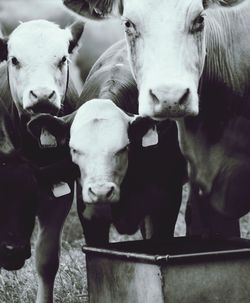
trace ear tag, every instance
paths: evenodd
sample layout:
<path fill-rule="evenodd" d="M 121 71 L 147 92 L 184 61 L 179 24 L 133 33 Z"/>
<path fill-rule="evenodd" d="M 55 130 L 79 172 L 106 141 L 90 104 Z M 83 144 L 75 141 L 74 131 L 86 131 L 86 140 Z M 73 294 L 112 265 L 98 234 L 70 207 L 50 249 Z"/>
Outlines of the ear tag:
<path fill-rule="evenodd" d="M 54 184 L 52 188 L 52 191 L 54 195 L 57 198 L 68 194 L 72 191 L 71 190 L 68 184 L 64 182 L 59 182 L 61 183 Z"/>
<path fill-rule="evenodd" d="M 144 136 L 142 139 L 142 146 L 145 147 L 156 145 L 158 144 L 158 135 L 157 130 L 155 125 L 154 128 L 149 129 L 149 130 Z"/>
<path fill-rule="evenodd" d="M 40 146 L 43 148 L 50 148 L 57 147 L 57 142 L 55 136 L 54 136 L 46 130 L 47 129 L 42 128 L 40 138 Z"/>

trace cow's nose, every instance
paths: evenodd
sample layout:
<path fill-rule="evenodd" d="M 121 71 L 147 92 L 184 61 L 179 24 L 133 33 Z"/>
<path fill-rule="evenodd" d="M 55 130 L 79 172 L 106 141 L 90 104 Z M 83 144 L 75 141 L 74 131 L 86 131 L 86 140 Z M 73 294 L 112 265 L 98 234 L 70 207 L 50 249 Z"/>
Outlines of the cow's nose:
<path fill-rule="evenodd" d="M 190 89 L 184 85 L 172 84 L 173 85 L 168 85 L 156 87 L 149 90 L 149 93 L 152 100 L 154 109 L 156 113 L 159 112 L 167 112 L 172 113 L 176 112 L 176 113 L 180 112 L 184 110 L 186 106 L 186 103 L 188 103 L 188 99 L 190 94 Z"/>
<path fill-rule="evenodd" d="M 93 186 L 88 188 L 88 193 L 89 197 L 92 202 L 107 202 L 111 201 L 115 191 L 115 186 L 112 184 L 109 185 L 98 187 Z"/>
<path fill-rule="evenodd" d="M 46 88 L 38 88 L 36 89 L 30 90 L 30 91 L 29 95 L 32 102 L 35 102 L 44 100 L 48 100 L 52 102 L 56 99 L 56 92 L 53 90 Z"/>

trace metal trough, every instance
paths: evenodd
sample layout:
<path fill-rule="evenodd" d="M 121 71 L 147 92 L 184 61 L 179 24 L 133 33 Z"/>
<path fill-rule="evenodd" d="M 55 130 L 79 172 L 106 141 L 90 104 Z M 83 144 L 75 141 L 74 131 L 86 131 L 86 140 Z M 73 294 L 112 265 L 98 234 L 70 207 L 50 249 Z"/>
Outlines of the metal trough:
<path fill-rule="evenodd" d="M 84 247 L 83 250 L 86 255 L 89 297 L 89 303 L 188 303 L 250 303 L 250 240 L 207 240 L 183 238 L 175 238 L 163 244 L 147 241 L 140 241 L 113 243 L 104 248 Z"/>

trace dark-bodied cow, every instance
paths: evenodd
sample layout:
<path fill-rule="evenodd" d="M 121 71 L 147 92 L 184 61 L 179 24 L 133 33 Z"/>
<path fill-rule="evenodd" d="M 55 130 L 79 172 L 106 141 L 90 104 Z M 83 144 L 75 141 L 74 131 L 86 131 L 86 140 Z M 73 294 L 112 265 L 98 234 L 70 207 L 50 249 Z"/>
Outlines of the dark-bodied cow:
<path fill-rule="evenodd" d="M 36 20 L 20 24 L 7 39 L 0 39 L 0 47 L 1 61 L 8 61 L 0 68 L 0 95 L 5 102 L 11 101 L 17 108 L 21 122 L 20 129 L 22 133 L 23 148 L 22 152 L 28 160 L 38 167 L 44 178 L 39 180 L 39 185 L 38 207 L 36 213 L 39 223 L 39 232 L 36 244 L 36 266 L 38 274 L 38 290 L 36 302 L 41 303 L 53 302 L 53 288 L 55 276 L 59 265 L 61 228 L 73 202 L 73 183 L 71 175 L 71 170 L 68 164 L 70 157 L 69 149 L 65 147 L 58 147 L 54 138 L 43 132 L 41 136 L 42 143 L 46 142 L 46 148 L 41 148 L 33 137 L 26 131 L 26 124 L 31 115 L 43 112 L 55 115 L 67 114 L 73 111 L 79 97 L 70 78 L 69 65 L 70 58 L 77 45 L 83 31 L 84 24 L 78 22 L 65 29 L 45 20 Z M 55 168 L 48 173 L 47 167 Z"/>
<path fill-rule="evenodd" d="M 122 16 L 125 30 L 131 69 L 138 85 L 139 93 L 139 113 L 156 119 L 173 118 L 177 121 L 181 149 L 189 164 L 190 170 L 189 174 L 192 182 L 199 189 L 194 192 L 203 192 L 208 197 L 216 176 L 212 174 L 208 183 L 205 177 L 211 169 L 210 163 L 207 159 L 216 159 L 216 148 L 206 142 L 207 129 L 201 131 L 199 125 L 200 118 L 183 118 L 187 116 L 197 115 L 199 111 L 199 102 L 198 93 L 204 96 L 204 83 L 213 90 L 220 86 L 220 95 L 222 100 L 228 97 L 227 89 L 231 90 L 237 97 L 233 101 L 241 103 L 241 96 L 247 97 L 249 90 L 249 71 L 250 37 L 247 24 L 250 13 L 250 1 L 232 0 L 225 1 L 215 0 L 192 0 L 185 1 L 175 0 L 155 1 L 149 0 L 141 2 L 129 0 L 121 1 L 94 1 L 66 0 L 65 3 L 68 7 L 85 16 L 97 19 L 101 19 L 111 14 Z M 236 227 L 228 228 L 225 221 L 225 228 L 219 228 L 218 232 L 225 234 L 238 234 Z M 227 174 L 227 179 L 242 171 L 237 165 Z M 222 137 L 217 143 L 224 149 L 224 141 Z M 214 114 L 210 112 L 206 119 L 213 121 Z M 202 97 L 203 102 L 211 103 L 211 99 Z M 192 119 L 197 128 L 188 126 Z M 213 111 L 217 112 L 217 104 L 214 103 Z M 220 204 L 230 203 L 223 199 Z M 234 226 L 236 222 L 229 222 L 229 225 Z M 212 123 L 210 129 L 214 129 Z"/>
<path fill-rule="evenodd" d="M 26 259 L 30 257 L 30 239 L 33 229 L 35 221 L 35 215 L 37 210 L 38 182 L 37 178 L 38 172 L 34 166 L 21 155 L 22 147 L 22 143 L 20 127 L 21 123 L 15 106 L 8 101 L 0 99 L 0 190 L 0 266 L 8 270 L 15 270 L 22 267 Z"/>
<path fill-rule="evenodd" d="M 161 122 L 157 127 L 159 135 L 159 142 L 152 129 L 155 123 L 149 118 L 142 118 L 135 115 L 138 110 L 138 92 L 126 58 L 126 50 L 120 48 L 119 43 L 114 54 L 108 60 L 105 54 L 95 63 L 84 85 L 83 91 L 80 97 L 80 107 L 71 121 L 70 139 L 69 143 L 73 160 L 80 169 L 81 176 L 79 182 L 82 188 L 79 194 L 78 209 L 87 242 L 91 244 L 99 244 L 108 241 L 108 232 L 111 219 L 120 233 L 132 234 L 138 229 L 145 216 L 150 215 L 153 229 L 145 235 L 160 239 L 173 236 L 174 229 L 181 201 L 185 165 L 178 146 L 177 130 L 175 124 L 169 121 Z M 61 125 L 66 130 L 62 120 L 54 119 L 47 115 L 41 115 L 40 118 L 36 118 L 28 125 L 33 132 L 42 125 L 56 136 L 56 125 Z M 112 218 L 110 218 L 110 205 L 112 209 Z M 83 207 L 81 197 L 85 203 Z"/>

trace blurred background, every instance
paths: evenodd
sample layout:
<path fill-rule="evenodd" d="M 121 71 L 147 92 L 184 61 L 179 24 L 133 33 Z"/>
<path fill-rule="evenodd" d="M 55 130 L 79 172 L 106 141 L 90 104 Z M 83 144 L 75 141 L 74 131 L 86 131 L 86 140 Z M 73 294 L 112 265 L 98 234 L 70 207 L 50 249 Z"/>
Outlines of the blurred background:
<path fill-rule="evenodd" d="M 63 28 L 69 25 L 79 18 L 76 14 L 72 13 L 64 7 L 61 0 L 0 0 L 0 25 L 3 35 L 9 35 L 19 23 L 35 19 L 45 19 L 57 23 Z M 123 34 L 121 28 L 121 24 L 120 20 L 115 20 L 102 21 L 93 21 L 87 20 L 84 32 L 81 41 L 81 45 L 77 62 L 80 68 L 82 80 L 84 80 L 89 70 L 98 57 L 111 45 L 115 42 L 123 38 Z"/>

